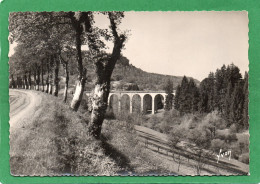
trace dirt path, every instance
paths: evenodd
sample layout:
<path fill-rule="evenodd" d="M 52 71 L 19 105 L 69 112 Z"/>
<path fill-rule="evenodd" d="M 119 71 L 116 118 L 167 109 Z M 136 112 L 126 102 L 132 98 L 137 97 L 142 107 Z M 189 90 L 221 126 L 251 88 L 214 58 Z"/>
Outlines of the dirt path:
<path fill-rule="evenodd" d="M 42 98 L 41 97 L 37 92 L 28 90 L 20 90 L 10 89 L 9 93 L 10 99 L 9 97 L 10 107 L 10 122 L 9 120 L 10 126 L 10 132 L 13 132 L 15 129 L 20 128 L 27 125 L 27 124 L 31 123 L 30 119 L 33 115 L 39 106 L 40 106 Z"/>
<path fill-rule="evenodd" d="M 151 153 L 155 155 L 160 157 L 161 161 L 166 164 L 173 163 L 170 165 L 178 165 L 178 160 L 177 162 L 172 160 L 172 156 L 173 156 L 172 152 L 173 150 L 169 147 L 167 139 L 167 135 L 156 131 L 146 127 L 140 126 L 135 125 L 135 128 L 138 134 L 140 140 Z M 249 165 L 245 164 L 233 159 L 229 160 L 222 160 L 217 164 L 215 159 L 210 159 L 212 160 L 208 160 L 204 169 L 202 169 L 202 175 L 227 174 L 246 174 L 249 170 Z M 174 154 L 181 155 L 182 159 L 182 168 L 178 171 L 181 175 L 183 171 L 185 175 L 192 175 L 196 174 L 192 168 L 197 161 L 190 159 L 190 155 L 195 155 L 184 148 L 188 143 L 184 142 L 179 143 L 180 150 L 174 150 Z"/>

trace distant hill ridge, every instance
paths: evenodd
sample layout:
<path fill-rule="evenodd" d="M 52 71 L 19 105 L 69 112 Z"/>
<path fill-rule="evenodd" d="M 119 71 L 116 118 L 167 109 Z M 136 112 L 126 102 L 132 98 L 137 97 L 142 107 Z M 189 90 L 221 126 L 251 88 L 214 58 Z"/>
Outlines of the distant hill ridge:
<path fill-rule="evenodd" d="M 135 84 L 138 86 L 139 90 L 164 90 L 164 86 L 166 81 L 170 79 L 173 83 L 175 90 L 179 83 L 180 84 L 182 80 L 183 76 L 164 75 L 162 74 L 152 73 L 146 72 L 141 69 L 136 67 L 131 64 L 129 64 L 129 60 L 126 57 L 122 56 L 120 60 L 117 63 L 112 76 L 112 85 L 114 89 L 122 89 L 126 90 L 130 88 L 130 90 L 136 90 L 136 88 L 132 87 L 135 89 L 131 89 L 131 84 Z M 199 81 L 195 79 L 193 79 L 197 85 L 199 85 Z M 191 76 L 187 78 L 191 79 Z"/>
<path fill-rule="evenodd" d="M 183 77 L 184 76 L 180 76 L 166 75 L 146 72 L 141 69 L 136 67 L 128 62 L 130 61 L 126 57 L 122 56 L 119 60 L 118 60 L 113 72 L 111 79 L 111 90 L 139 90 L 146 91 L 144 90 L 151 91 L 163 91 L 165 83 L 169 78 L 173 83 L 174 90 L 181 82 Z M 93 89 L 94 85 L 93 81 L 94 73 L 94 67 L 91 61 L 86 59 L 83 63 L 87 69 L 87 79 L 86 90 L 89 91 Z M 74 86 L 77 75 L 76 77 L 76 66 L 70 65 L 71 71 L 70 84 Z M 194 78 L 195 82 L 198 86 L 200 82 Z M 185 76 L 190 79 L 192 77 Z"/>

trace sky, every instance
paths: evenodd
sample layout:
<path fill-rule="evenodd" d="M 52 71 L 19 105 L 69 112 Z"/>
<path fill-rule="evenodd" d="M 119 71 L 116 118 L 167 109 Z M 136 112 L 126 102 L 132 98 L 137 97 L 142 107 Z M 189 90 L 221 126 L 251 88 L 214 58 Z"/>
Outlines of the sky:
<path fill-rule="evenodd" d="M 201 81 L 208 76 L 209 72 L 214 72 L 224 64 L 227 65 L 233 63 L 240 68 L 242 74 L 248 70 L 248 30 L 248 15 L 246 11 L 198 11 L 182 12 L 178 11 L 172 12 L 133 12 L 125 12 L 125 16 L 122 21 L 119 27 L 122 31 L 129 30 L 129 37 L 121 54 L 128 58 L 131 64 L 145 71 L 150 72 L 178 76 L 187 76 L 192 77 Z M 96 26 L 106 29 L 109 25 L 108 19 L 102 15 L 95 15 Z M 10 51 L 9 55 L 11 55 L 16 44 L 10 45 Z M 83 49 L 87 49 L 87 46 L 83 46 Z"/>
<path fill-rule="evenodd" d="M 213 71 L 225 64 L 227 65 L 233 63 L 239 67 L 243 75 L 248 69 L 248 16 L 246 11 L 236 11 L 224 12 L 210 11 L 196 12 L 125 12 L 125 17 L 122 21 L 121 30 L 130 30 L 130 36 L 122 53 L 129 59 L 131 64 L 148 72 L 181 76 L 185 75 L 192 77 L 201 81 L 208 76 L 209 72 Z"/>

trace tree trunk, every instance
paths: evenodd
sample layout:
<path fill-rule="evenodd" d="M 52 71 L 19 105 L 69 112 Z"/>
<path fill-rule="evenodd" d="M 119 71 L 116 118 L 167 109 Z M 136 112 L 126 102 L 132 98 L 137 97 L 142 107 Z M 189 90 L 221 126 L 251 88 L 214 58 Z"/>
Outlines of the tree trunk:
<path fill-rule="evenodd" d="M 19 88 L 19 83 L 20 85 L 19 78 L 20 77 L 16 77 L 17 79 L 16 80 L 16 84 L 18 90 Z"/>
<path fill-rule="evenodd" d="M 40 72 L 38 67 L 37 72 L 36 85 L 37 83 L 36 87 L 36 90 L 39 91 L 40 79 Z"/>
<path fill-rule="evenodd" d="M 50 72 L 49 75 L 49 89 L 48 93 L 51 94 L 52 94 L 52 72 Z"/>
<path fill-rule="evenodd" d="M 50 61 L 49 66 L 49 89 L 48 93 L 51 94 L 52 94 L 53 90 L 53 74 L 52 70 L 53 66 L 53 61 L 52 56 L 49 61 Z"/>
<path fill-rule="evenodd" d="M 68 67 L 68 63 L 66 62 L 67 63 L 63 63 L 65 73 L 66 77 L 65 82 L 65 86 L 63 100 L 66 104 L 67 100 L 67 96 L 68 90 L 69 76 Z"/>
<path fill-rule="evenodd" d="M 71 104 L 71 108 L 75 111 L 77 111 L 80 105 L 82 99 L 85 86 L 86 78 L 82 78 L 82 80 L 78 81 L 77 82 L 75 91 Z"/>
<path fill-rule="evenodd" d="M 97 38 L 93 36 L 92 29 L 92 25 L 90 13 L 86 12 L 81 14 L 83 14 L 84 24 L 84 29 L 86 33 L 91 33 L 87 35 L 87 41 L 90 52 L 97 58 L 93 58 L 94 62 L 96 79 L 95 86 L 92 96 L 90 100 L 92 105 L 91 108 L 91 119 L 89 125 L 89 130 L 90 134 L 96 138 L 100 139 L 102 124 L 105 116 L 105 112 L 107 108 L 108 99 L 110 88 L 110 81 L 112 73 L 116 63 L 120 56 L 121 49 L 126 38 L 125 35 L 118 35 L 117 28 L 118 21 L 116 17 L 113 13 L 109 12 L 108 14 L 110 22 L 110 27 L 114 38 L 113 43 L 113 50 L 111 55 L 105 55 L 101 53 Z M 96 59 L 100 56 L 98 55 L 102 56 L 98 59 Z"/>
<path fill-rule="evenodd" d="M 34 72 L 34 76 L 33 74 L 34 78 L 34 90 L 36 90 L 36 84 L 37 86 L 36 81 L 37 79 L 35 78 L 37 78 L 36 75 L 37 75 L 35 70 Z"/>
<path fill-rule="evenodd" d="M 55 63 L 54 66 L 55 64 L 54 73 L 54 90 L 53 92 L 54 96 L 58 96 L 59 84 L 59 77 L 58 79 L 59 71 L 59 60 L 55 57 L 53 58 Z"/>
<path fill-rule="evenodd" d="M 15 88 L 15 83 L 14 78 L 12 73 L 11 75 L 11 82 L 10 86 L 11 88 Z"/>
<path fill-rule="evenodd" d="M 28 89 L 27 75 L 25 73 L 24 78 L 24 89 Z"/>
<path fill-rule="evenodd" d="M 31 71 L 29 71 L 28 76 L 29 89 L 31 90 L 32 81 L 31 80 Z"/>
<path fill-rule="evenodd" d="M 50 68 L 49 65 L 49 61 L 47 61 L 47 73 L 46 84 L 46 88 L 45 92 L 48 93 L 49 91 L 49 75 L 50 71 L 49 73 Z"/>
<path fill-rule="evenodd" d="M 83 26 L 81 21 L 81 13 L 77 12 L 72 12 L 70 15 L 73 27 L 76 33 L 76 47 L 77 55 L 76 53 L 77 59 L 78 78 L 78 79 L 76 83 L 76 87 L 74 95 L 70 107 L 75 111 L 77 111 L 80 105 L 82 98 L 86 80 L 86 71 L 83 67 L 82 60 L 81 46 L 82 46 L 81 38 L 83 31 Z"/>
<path fill-rule="evenodd" d="M 43 74 L 44 76 L 43 65 L 43 61 L 41 61 L 41 80 L 42 88 L 42 92 L 44 92 L 44 79 Z"/>
<path fill-rule="evenodd" d="M 89 125 L 89 130 L 90 134 L 96 138 L 100 138 L 101 133 L 102 125 L 107 107 L 107 102 L 109 94 L 110 86 L 110 79 L 109 81 L 101 82 L 96 84 L 93 93 L 92 91 L 91 104 L 92 111 L 91 114 L 91 119 Z"/>
<path fill-rule="evenodd" d="M 89 131 L 91 135 L 98 139 L 100 138 L 102 125 L 107 107 L 107 103 L 110 90 L 110 82 L 111 76 L 117 60 L 118 60 L 120 56 L 120 52 L 124 41 L 124 39 L 122 40 L 117 40 L 115 41 L 113 50 L 112 55 L 105 59 L 102 56 L 102 59 L 95 62 L 95 68 L 96 82 L 94 90 L 90 99 L 92 105 L 91 110 L 91 119 L 89 125 Z M 106 61 L 103 60 L 108 60 Z"/>
<path fill-rule="evenodd" d="M 181 163 L 180 152 L 179 154 L 179 158 L 178 169 L 178 173 L 180 168 Z"/>

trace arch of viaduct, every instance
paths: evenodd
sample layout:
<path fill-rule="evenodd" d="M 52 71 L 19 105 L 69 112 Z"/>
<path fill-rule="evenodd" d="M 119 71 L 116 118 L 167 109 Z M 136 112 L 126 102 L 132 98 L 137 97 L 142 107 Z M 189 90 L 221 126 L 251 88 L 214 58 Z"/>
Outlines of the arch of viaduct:
<path fill-rule="evenodd" d="M 159 97 L 161 98 L 163 105 L 165 102 L 165 101 L 167 94 L 163 91 L 111 91 L 108 98 L 108 105 L 110 106 L 112 102 L 111 99 L 113 96 L 116 96 L 118 100 L 118 105 L 117 103 L 118 109 L 119 112 L 121 109 L 121 102 L 123 97 L 126 96 L 129 98 L 129 110 L 131 114 L 133 111 L 133 100 L 136 95 L 139 96 L 140 102 L 140 112 L 143 112 L 145 103 L 145 98 L 149 97 L 150 99 L 151 97 L 151 113 L 154 115 L 157 109 L 156 99 Z M 86 95 L 89 96 L 91 92 L 87 92 Z M 171 94 L 175 95 L 175 91 Z"/>

